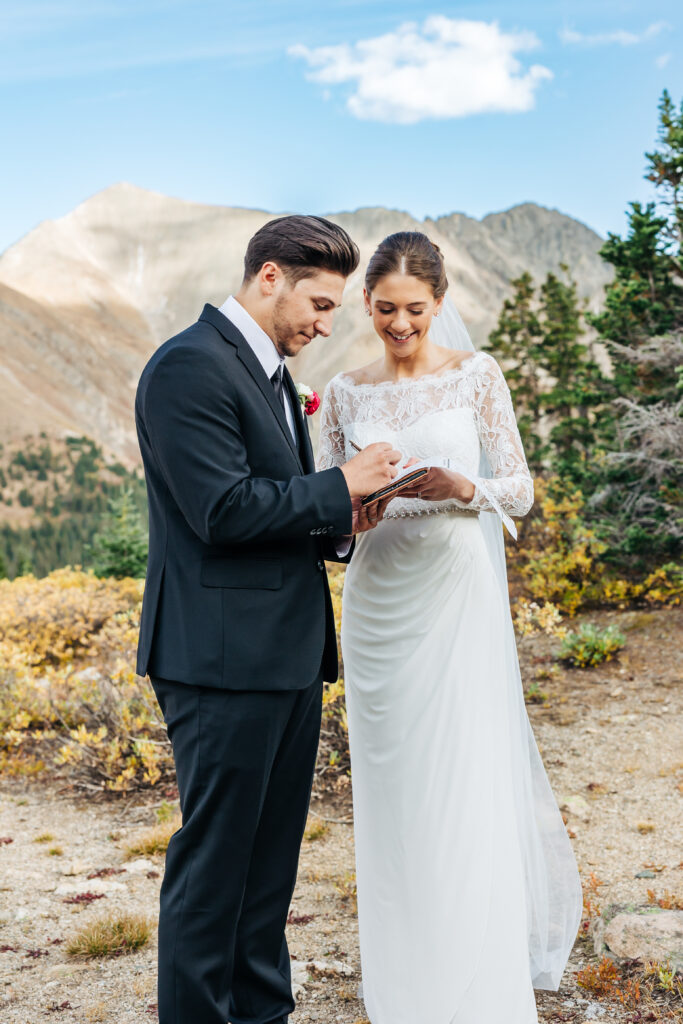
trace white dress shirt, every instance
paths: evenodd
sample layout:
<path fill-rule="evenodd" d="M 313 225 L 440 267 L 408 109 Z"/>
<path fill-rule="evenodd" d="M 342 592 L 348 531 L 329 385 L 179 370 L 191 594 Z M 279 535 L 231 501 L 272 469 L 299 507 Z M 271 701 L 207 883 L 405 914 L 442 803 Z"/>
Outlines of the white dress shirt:
<path fill-rule="evenodd" d="M 278 352 L 272 340 L 237 300 L 231 294 L 218 310 L 240 331 L 254 353 L 269 379 L 270 379 L 280 366 L 284 369 L 285 360 Z M 293 438 L 296 443 L 296 426 L 288 392 L 283 381 L 283 392 L 286 418 Z"/>

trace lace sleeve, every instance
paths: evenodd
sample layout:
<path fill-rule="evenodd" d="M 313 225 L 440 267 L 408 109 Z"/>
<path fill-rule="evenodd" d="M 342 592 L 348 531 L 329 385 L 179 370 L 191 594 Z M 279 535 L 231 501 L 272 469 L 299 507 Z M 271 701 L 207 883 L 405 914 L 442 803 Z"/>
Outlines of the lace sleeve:
<path fill-rule="evenodd" d="M 328 384 L 324 392 L 321 409 L 321 422 L 317 462 L 317 470 L 323 470 L 336 466 L 340 466 L 346 462 L 343 426 L 340 410 L 340 400 L 333 378 Z"/>
<path fill-rule="evenodd" d="M 508 515 L 523 516 L 530 510 L 534 499 L 533 481 L 527 465 L 507 383 L 498 364 L 490 355 L 485 361 L 486 367 L 475 397 L 475 407 L 481 445 L 489 460 L 493 474 L 493 478 L 477 478 L 475 494 L 467 507 L 482 511 L 491 511 L 497 503 Z"/>

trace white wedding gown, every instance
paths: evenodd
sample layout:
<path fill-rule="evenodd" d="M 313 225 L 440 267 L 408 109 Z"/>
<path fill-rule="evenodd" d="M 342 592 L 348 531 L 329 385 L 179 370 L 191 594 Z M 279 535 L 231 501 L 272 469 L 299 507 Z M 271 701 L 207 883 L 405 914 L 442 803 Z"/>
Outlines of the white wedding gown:
<path fill-rule="evenodd" d="M 581 920 L 582 892 L 574 855 L 526 714 L 507 594 L 493 568 L 477 511 L 491 517 L 491 499 L 510 515 L 525 515 L 533 501 L 533 489 L 505 380 L 493 357 L 479 351 L 455 369 L 414 379 L 368 385 L 340 373 L 328 384 L 322 410 L 319 468 L 339 465 L 354 455 L 350 439 L 361 445 L 388 440 L 406 456 L 455 458 L 476 478 L 481 448 L 487 453 L 494 478 L 479 480 L 472 504 L 395 498 L 377 528 L 359 536 L 345 579 L 342 613 L 342 642 L 351 757 L 363 998 L 371 1024 L 538 1024 L 533 988 L 557 990 Z"/>

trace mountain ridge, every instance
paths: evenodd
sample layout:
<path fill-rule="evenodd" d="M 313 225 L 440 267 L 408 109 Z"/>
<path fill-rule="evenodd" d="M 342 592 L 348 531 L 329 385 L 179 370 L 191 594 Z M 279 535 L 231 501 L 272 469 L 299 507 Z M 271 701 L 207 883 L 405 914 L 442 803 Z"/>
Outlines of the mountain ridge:
<path fill-rule="evenodd" d="M 37 424 L 50 435 L 85 434 L 131 466 L 139 460 L 133 420 L 133 399 L 138 375 L 155 346 L 196 320 L 206 301 L 219 306 L 241 283 L 244 251 L 252 233 L 275 215 L 264 210 L 209 205 L 170 196 L 120 181 L 92 195 L 60 219 L 44 221 L 0 255 L 0 408 L 0 442 L 33 433 Z M 430 235 L 443 251 L 452 294 L 478 347 L 493 327 L 512 280 L 527 268 L 538 281 L 567 262 L 590 308 L 597 308 L 611 271 L 597 254 L 603 240 L 591 229 L 562 212 L 528 202 L 477 219 L 459 212 L 419 221 L 407 212 L 371 206 L 326 215 L 347 229 L 361 249 L 361 267 L 349 280 L 330 340 L 317 339 L 290 364 L 293 374 L 321 391 L 332 375 L 379 356 L 382 348 L 362 310 L 362 274 L 373 249 L 385 235 L 397 230 L 420 230 Z"/>

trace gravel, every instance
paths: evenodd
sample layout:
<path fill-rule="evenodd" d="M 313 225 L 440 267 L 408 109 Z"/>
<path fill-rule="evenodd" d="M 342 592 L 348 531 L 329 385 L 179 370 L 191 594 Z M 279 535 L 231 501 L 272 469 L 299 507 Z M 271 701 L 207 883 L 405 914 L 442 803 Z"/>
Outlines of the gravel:
<path fill-rule="evenodd" d="M 582 879 L 596 878 L 599 904 L 628 901 L 647 903 L 647 889 L 683 896 L 683 850 L 680 808 L 683 780 L 683 703 L 678 652 L 683 631 L 683 608 L 648 612 L 599 613 L 590 617 L 602 625 L 613 622 L 626 631 L 627 645 L 619 659 L 590 670 L 565 669 L 541 684 L 550 699 L 527 707 L 557 801 L 570 809 L 565 813 Z M 60 1022 L 134 1024 L 157 1019 L 155 984 L 156 940 L 137 953 L 102 961 L 74 962 L 65 953 L 66 940 L 92 918 L 121 911 L 143 913 L 156 920 L 163 858 L 142 858 L 126 863 L 125 846 L 137 832 L 155 823 L 155 809 L 147 803 L 94 802 L 57 789 L 54 783 L 0 778 L 0 1021 L 10 1024 L 36 1024 L 48 1017 Z M 304 843 L 288 933 L 299 1000 L 290 1023 L 363 1024 L 364 1006 L 357 998 L 360 971 L 353 889 L 353 828 L 337 821 L 351 816 L 348 793 L 345 804 L 314 803 L 310 823 L 333 817 L 324 835 Z M 536 993 L 540 1021 L 631 1022 L 634 1015 L 618 1005 L 591 999 L 576 983 L 576 971 L 596 960 L 588 940 L 578 937 L 558 993 Z M 551 664 L 555 642 L 543 637 L 524 640 L 519 647 L 526 685 Z M 100 897 L 84 903 L 66 903 L 66 899 L 85 892 Z M 107 868 L 119 872 L 87 878 Z M 54 839 L 35 842 L 47 832 Z M 643 870 L 655 877 L 634 877 Z"/>

